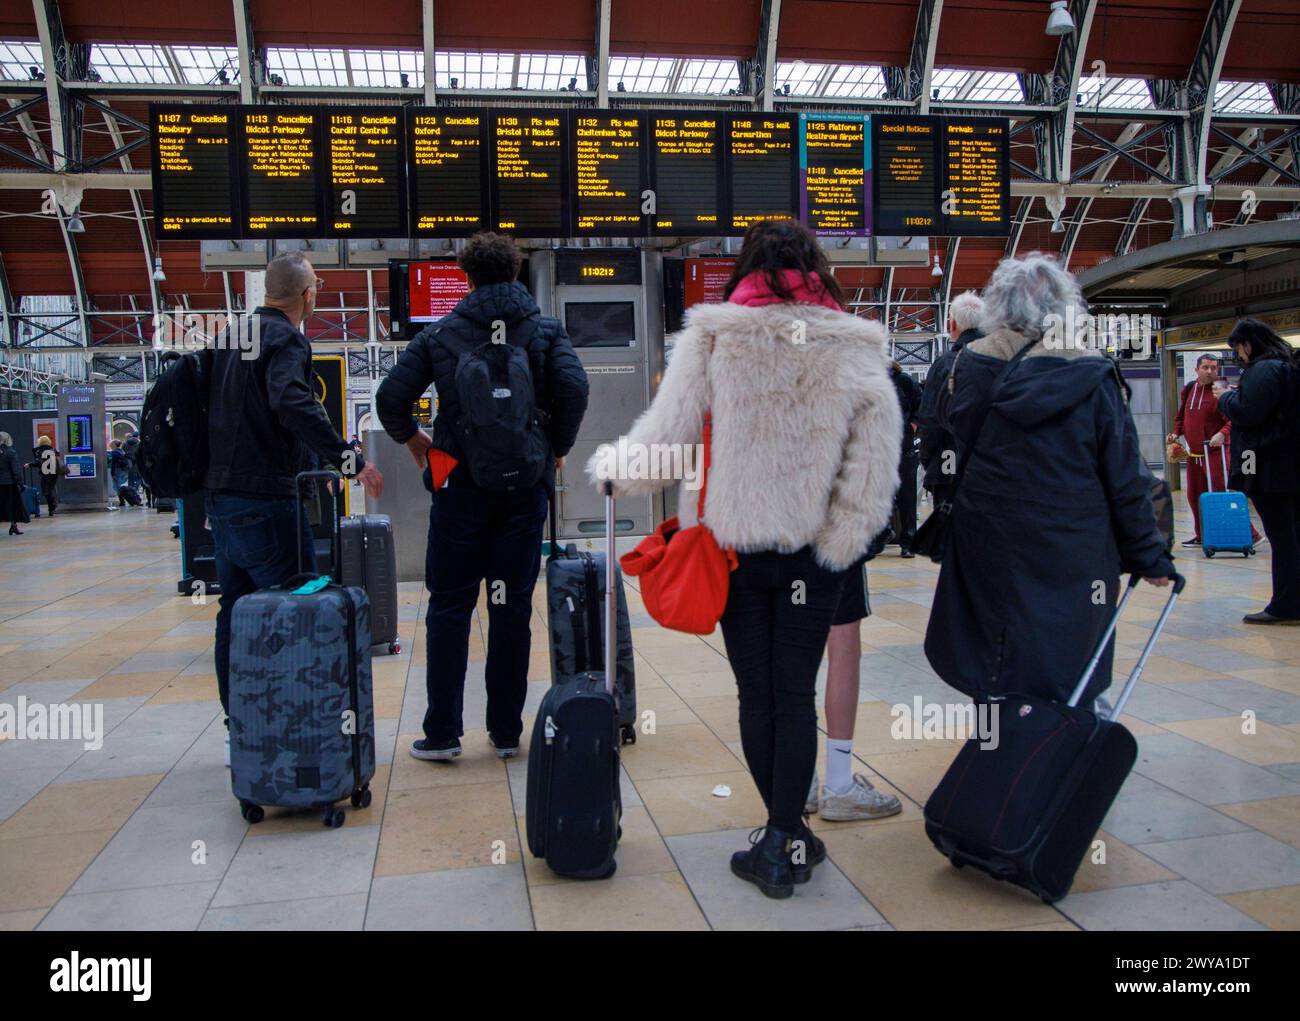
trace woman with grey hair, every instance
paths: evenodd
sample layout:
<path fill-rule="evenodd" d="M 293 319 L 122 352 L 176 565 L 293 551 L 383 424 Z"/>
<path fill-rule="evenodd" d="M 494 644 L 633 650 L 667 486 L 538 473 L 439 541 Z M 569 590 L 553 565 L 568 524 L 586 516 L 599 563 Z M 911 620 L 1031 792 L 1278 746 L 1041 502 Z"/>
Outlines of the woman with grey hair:
<path fill-rule="evenodd" d="M 1119 596 L 1120 572 L 1135 572 L 1157 585 L 1167 585 L 1174 568 L 1157 525 L 1135 428 L 1116 365 L 1097 350 L 1062 336 L 1087 309 L 1075 279 L 1052 258 L 1035 252 L 1023 258 L 1002 260 L 984 292 L 983 336 L 961 348 L 940 398 L 939 421 L 954 434 L 963 459 L 953 498 L 951 525 L 924 646 L 929 662 L 944 681 L 978 701 L 1012 690 L 1066 702 Z M 1108 649 L 1081 704 L 1087 706 L 1110 685 L 1112 652 Z"/>
<path fill-rule="evenodd" d="M 10 522 L 9 535 L 23 534 L 18 528 L 18 524 L 26 519 L 21 499 L 22 473 L 22 465 L 14 448 L 11 436 L 6 432 L 0 432 L 0 508 Z"/>

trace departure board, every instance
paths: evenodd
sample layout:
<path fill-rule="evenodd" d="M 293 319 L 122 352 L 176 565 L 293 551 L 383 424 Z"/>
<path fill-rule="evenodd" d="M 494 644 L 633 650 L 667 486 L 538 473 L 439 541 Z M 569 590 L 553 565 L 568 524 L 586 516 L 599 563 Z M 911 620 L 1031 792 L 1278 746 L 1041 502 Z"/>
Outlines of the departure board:
<path fill-rule="evenodd" d="M 648 187 L 644 163 L 644 113 L 633 111 L 604 112 L 579 110 L 570 115 L 571 135 L 570 149 L 573 155 L 573 214 L 575 237 L 599 236 L 628 237 L 643 235 L 646 219 L 642 207 Z"/>
<path fill-rule="evenodd" d="M 789 114 L 732 114 L 728 119 L 727 148 L 730 194 L 729 233 L 742 234 L 755 222 L 764 219 L 790 219 L 798 215 L 799 206 L 796 198 L 797 170 L 796 119 Z"/>
<path fill-rule="evenodd" d="M 659 236 L 708 236 L 723 233 L 723 122 L 721 114 L 681 111 L 649 116 L 650 186 L 655 194 L 655 214 L 650 218 L 651 234 Z"/>
<path fill-rule="evenodd" d="M 940 118 L 919 116 L 873 116 L 874 229 L 877 234 L 894 235 L 924 235 L 941 234 L 939 152 Z"/>
<path fill-rule="evenodd" d="M 241 180 L 244 191 L 243 226 L 247 237 L 311 238 L 323 236 L 324 229 L 321 189 L 323 169 L 317 130 L 319 121 L 328 115 L 327 108 L 262 106 L 239 108 L 241 124 Z"/>
<path fill-rule="evenodd" d="M 893 115 L 872 117 L 874 192 L 874 231 L 878 234 L 910 235 L 991 236 L 1007 235 L 1009 228 L 1009 121 L 999 118 L 979 118 Z"/>
<path fill-rule="evenodd" d="M 329 108 L 323 111 L 325 129 L 324 148 L 328 163 L 328 217 L 326 232 L 327 236 L 377 238 L 406 236 L 404 118 L 400 109 L 383 107 Z"/>
<path fill-rule="evenodd" d="M 229 239 L 239 236 L 237 192 L 234 186 L 237 148 L 234 138 L 236 110 L 227 106 L 150 104 L 150 119 L 153 141 L 152 174 L 154 234 L 158 239 Z"/>
<path fill-rule="evenodd" d="M 1009 233 L 1010 210 L 1009 134 L 1007 121 L 993 118 L 945 118 L 943 141 L 945 176 L 945 188 L 950 191 L 949 211 L 945 219 L 945 233 L 953 235 L 983 235 L 1004 236 Z"/>
<path fill-rule="evenodd" d="M 487 114 L 481 109 L 413 108 L 408 111 L 407 128 L 412 236 L 465 237 L 488 227 L 488 171 Z"/>
<path fill-rule="evenodd" d="M 800 113 L 799 117 L 800 137 L 800 215 L 804 223 L 820 236 L 868 236 L 871 205 L 868 171 L 870 167 L 866 116 L 847 114 L 828 115 Z"/>
<path fill-rule="evenodd" d="M 493 145 L 491 175 L 493 230 L 528 238 L 565 237 L 570 236 L 567 198 L 566 113 L 553 110 L 517 109 L 490 111 L 491 135 Z"/>

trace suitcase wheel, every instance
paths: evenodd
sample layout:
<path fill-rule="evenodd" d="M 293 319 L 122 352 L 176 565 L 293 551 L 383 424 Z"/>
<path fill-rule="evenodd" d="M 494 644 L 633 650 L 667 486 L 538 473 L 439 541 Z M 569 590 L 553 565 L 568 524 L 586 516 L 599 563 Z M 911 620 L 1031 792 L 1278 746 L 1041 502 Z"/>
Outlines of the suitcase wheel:
<path fill-rule="evenodd" d="M 328 828 L 339 828 L 344 824 L 346 816 L 343 810 L 332 807 L 326 810 L 323 816 L 323 824 Z"/>
<path fill-rule="evenodd" d="M 264 817 L 264 809 L 260 806 L 247 801 L 241 800 L 240 805 L 242 818 L 251 824 L 256 824 L 262 821 Z"/>
<path fill-rule="evenodd" d="M 634 724 L 623 724 L 620 729 L 621 744 L 632 745 L 636 743 L 637 737 L 636 728 Z"/>
<path fill-rule="evenodd" d="M 1211 559 L 1215 556 L 1216 550 L 1212 547 L 1203 547 L 1203 552 L 1206 558 L 1211 558 Z"/>
<path fill-rule="evenodd" d="M 388 650 L 390 655 L 398 655 L 401 651 L 401 646 L 400 641 L 394 641 L 388 644 Z"/>
<path fill-rule="evenodd" d="M 1247 558 L 1255 554 L 1257 549 L 1252 545 L 1247 547 L 1244 553 Z"/>
<path fill-rule="evenodd" d="M 352 793 L 351 798 L 351 803 L 354 808 L 368 808 L 372 802 L 372 793 L 368 785 Z"/>

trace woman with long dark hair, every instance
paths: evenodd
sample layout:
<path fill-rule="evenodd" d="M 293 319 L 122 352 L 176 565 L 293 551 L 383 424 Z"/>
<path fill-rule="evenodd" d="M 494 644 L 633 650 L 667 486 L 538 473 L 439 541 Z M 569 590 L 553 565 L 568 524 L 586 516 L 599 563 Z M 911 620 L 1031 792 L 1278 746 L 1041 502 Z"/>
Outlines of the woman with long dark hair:
<path fill-rule="evenodd" d="M 1245 623 L 1265 625 L 1300 623 L 1300 406 L 1300 368 L 1295 350 L 1265 324 L 1253 319 L 1241 319 L 1228 340 L 1244 370 L 1237 386 L 1220 394 L 1218 407 L 1232 423 L 1232 485 L 1248 495 L 1258 511 L 1271 548 L 1273 595 L 1264 610 L 1244 616 Z"/>
<path fill-rule="evenodd" d="M 703 515 L 719 544 L 739 554 L 720 627 L 739 692 L 739 720 L 745 759 L 769 814 L 749 849 L 732 856 L 732 872 L 774 898 L 788 897 L 825 857 L 825 848 L 802 819 L 817 756 L 816 675 L 846 576 L 888 520 L 896 487 L 902 420 L 890 378 L 881 325 L 843 313 L 840 291 L 813 233 L 797 222 L 767 220 L 750 227 L 722 304 L 696 305 L 690 312 L 654 401 L 619 444 L 600 447 L 587 466 L 594 481 L 612 480 L 619 494 L 644 494 L 667 485 L 659 471 L 650 478 L 620 478 L 618 468 L 647 451 L 700 444 L 706 411 L 711 413 L 712 446 Z M 697 490 L 680 498 L 682 528 L 696 524 Z"/>

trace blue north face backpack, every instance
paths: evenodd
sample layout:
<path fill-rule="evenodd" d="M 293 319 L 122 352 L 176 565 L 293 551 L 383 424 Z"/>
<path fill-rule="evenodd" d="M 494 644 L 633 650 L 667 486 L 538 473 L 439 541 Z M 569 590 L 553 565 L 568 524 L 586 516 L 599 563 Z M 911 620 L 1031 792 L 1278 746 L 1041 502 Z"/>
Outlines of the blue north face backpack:
<path fill-rule="evenodd" d="M 487 342 L 459 355 L 454 377 L 461 413 L 456 429 L 459 444 L 475 483 L 483 489 L 506 490 L 533 486 L 543 477 L 550 449 L 537 404 L 527 349 L 513 344 Z"/>

